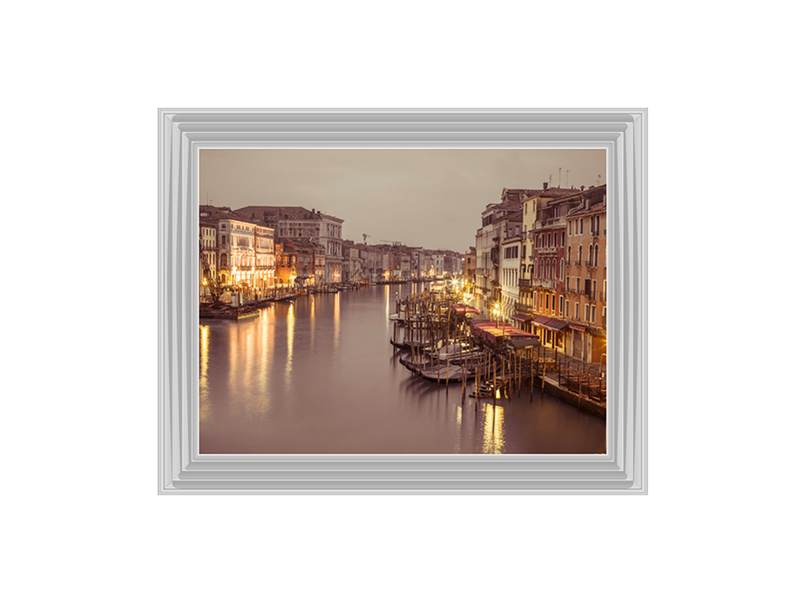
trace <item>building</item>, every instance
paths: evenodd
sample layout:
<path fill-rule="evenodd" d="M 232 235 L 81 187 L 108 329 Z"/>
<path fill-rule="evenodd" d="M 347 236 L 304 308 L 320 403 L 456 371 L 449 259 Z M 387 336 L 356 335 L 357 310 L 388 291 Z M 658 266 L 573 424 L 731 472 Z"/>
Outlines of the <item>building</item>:
<path fill-rule="evenodd" d="M 606 310 L 607 288 L 606 249 L 606 186 L 602 185 L 575 196 L 566 214 L 567 250 L 568 265 L 564 283 L 566 292 L 564 314 L 572 333 L 566 343 L 567 353 L 586 362 L 602 362 L 606 351 Z"/>
<path fill-rule="evenodd" d="M 536 191 L 528 189 L 511 189 L 503 188 L 499 203 L 488 204 L 481 214 L 481 227 L 476 233 L 476 258 L 475 278 L 476 294 L 481 302 L 487 304 L 499 303 L 501 295 L 500 274 L 501 245 L 509 218 L 522 223 L 523 200 Z"/>
<path fill-rule="evenodd" d="M 510 319 L 516 315 L 519 298 L 519 283 L 521 259 L 523 251 L 522 222 L 511 219 L 506 224 L 501 243 L 500 264 L 500 289 L 499 306 L 502 319 Z M 512 218 L 519 215 L 513 213 Z"/>
<path fill-rule="evenodd" d="M 342 269 L 342 281 L 348 283 L 354 284 L 368 279 L 363 272 L 363 262 L 360 255 L 360 246 L 356 244 L 353 241 L 349 240 L 343 242 L 342 247 L 343 258 Z"/>
<path fill-rule="evenodd" d="M 248 297 L 255 296 L 273 285 L 275 259 L 273 229 L 242 218 L 240 214 L 227 207 L 219 207 L 203 205 L 199 207 L 200 223 L 207 224 L 215 224 L 217 238 L 215 252 L 216 275 L 220 284 L 230 288 L 237 287 Z"/>
<path fill-rule="evenodd" d="M 276 236 L 289 240 L 312 242 L 323 247 L 325 253 L 323 283 L 332 283 L 341 282 L 343 265 L 342 236 L 342 219 L 324 214 L 314 209 L 310 210 L 296 206 L 249 206 L 235 211 L 242 217 L 273 228 Z"/>
<path fill-rule="evenodd" d="M 588 362 L 600 362 L 605 346 L 605 186 L 575 189 L 548 188 L 546 182 L 543 189 L 523 203 L 523 227 L 526 233 L 525 253 L 519 285 L 519 317 L 523 319 L 523 328 L 538 335 L 543 345 Z"/>
<path fill-rule="evenodd" d="M 470 247 L 469 251 L 464 256 L 464 266 L 463 277 L 468 283 L 474 283 L 475 271 L 477 264 L 476 247 Z"/>
<path fill-rule="evenodd" d="M 210 287 L 217 279 L 217 222 L 209 217 L 200 215 L 199 234 L 199 277 L 200 299 L 208 299 L 210 295 Z"/>

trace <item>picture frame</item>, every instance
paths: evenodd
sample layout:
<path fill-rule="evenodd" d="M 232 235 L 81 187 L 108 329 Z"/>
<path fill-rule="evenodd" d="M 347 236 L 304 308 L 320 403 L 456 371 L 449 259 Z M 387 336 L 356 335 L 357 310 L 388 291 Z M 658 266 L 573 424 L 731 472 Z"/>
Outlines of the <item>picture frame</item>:
<path fill-rule="evenodd" d="M 158 385 L 158 494 L 647 494 L 647 109 L 158 109 Z M 594 148 L 607 150 L 609 307 L 608 314 L 607 453 L 602 455 L 538 454 L 473 455 L 382 455 L 342 454 L 202 455 L 198 453 L 198 156 L 201 148 Z"/>

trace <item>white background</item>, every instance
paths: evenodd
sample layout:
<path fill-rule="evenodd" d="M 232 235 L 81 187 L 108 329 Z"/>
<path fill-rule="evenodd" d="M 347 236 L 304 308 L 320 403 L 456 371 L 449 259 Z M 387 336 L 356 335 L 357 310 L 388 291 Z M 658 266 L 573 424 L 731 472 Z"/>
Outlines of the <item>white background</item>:
<path fill-rule="evenodd" d="M 791 3 L 617 2 L 495 3 L 306 2 L 16 3 L 3 9 L 3 187 L 3 366 L 4 599 L 10 601 L 331 601 L 691 601 L 794 600 L 801 558 L 800 471 L 802 380 L 799 276 L 802 240 L 800 34 Z M 308 496 L 157 496 L 157 107 L 482 107 L 649 107 L 650 420 L 649 496 Z"/>

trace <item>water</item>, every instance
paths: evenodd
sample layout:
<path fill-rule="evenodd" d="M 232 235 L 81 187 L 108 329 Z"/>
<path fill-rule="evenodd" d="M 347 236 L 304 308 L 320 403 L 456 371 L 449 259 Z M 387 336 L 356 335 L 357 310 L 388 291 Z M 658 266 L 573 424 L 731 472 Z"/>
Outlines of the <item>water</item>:
<path fill-rule="evenodd" d="M 396 292 L 403 299 L 422 284 L 376 286 L 354 291 L 300 297 L 293 303 L 278 303 L 261 311 L 259 317 L 240 320 L 201 320 L 200 331 L 200 453 L 605 453 L 605 422 L 535 390 L 530 402 L 530 388 L 523 386 L 521 395 L 510 400 L 477 400 L 467 395 L 462 404 L 460 384 L 440 387 L 415 376 L 398 362 L 399 354 L 390 344 L 394 324 L 387 319 L 395 309 Z"/>

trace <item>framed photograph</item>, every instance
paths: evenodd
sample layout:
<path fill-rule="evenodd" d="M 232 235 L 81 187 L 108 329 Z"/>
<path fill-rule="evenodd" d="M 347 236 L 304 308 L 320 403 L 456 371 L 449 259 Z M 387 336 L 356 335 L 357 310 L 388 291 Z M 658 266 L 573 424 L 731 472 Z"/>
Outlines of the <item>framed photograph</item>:
<path fill-rule="evenodd" d="M 542 110 L 261 110 L 160 109 L 159 118 L 159 494 L 434 493 L 647 493 L 647 113 L 646 109 Z"/>

